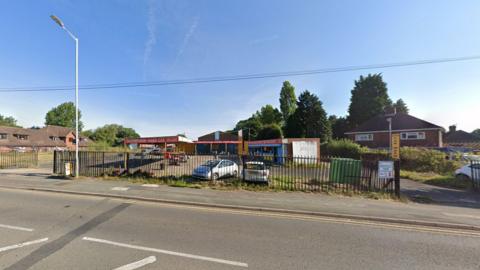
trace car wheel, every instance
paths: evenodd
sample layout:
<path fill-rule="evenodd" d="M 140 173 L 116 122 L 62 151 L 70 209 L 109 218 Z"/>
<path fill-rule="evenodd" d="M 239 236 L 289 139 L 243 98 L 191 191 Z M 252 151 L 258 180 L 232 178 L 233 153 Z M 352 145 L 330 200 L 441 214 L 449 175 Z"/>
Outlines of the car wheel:
<path fill-rule="evenodd" d="M 232 175 L 234 177 L 238 177 L 238 172 L 235 170 Z"/>
<path fill-rule="evenodd" d="M 217 181 L 219 177 L 218 173 L 215 173 L 213 176 L 212 180 L 216 181 L 216 179 Z"/>
<path fill-rule="evenodd" d="M 470 179 L 467 175 L 463 174 L 457 174 L 456 176 L 456 180 L 461 181 L 469 181 Z"/>

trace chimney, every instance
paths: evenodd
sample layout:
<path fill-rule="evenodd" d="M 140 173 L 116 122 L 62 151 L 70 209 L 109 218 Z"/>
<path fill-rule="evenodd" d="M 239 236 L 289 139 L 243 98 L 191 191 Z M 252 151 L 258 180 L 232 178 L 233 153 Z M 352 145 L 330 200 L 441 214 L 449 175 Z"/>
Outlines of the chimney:
<path fill-rule="evenodd" d="M 456 132 L 456 125 L 453 125 L 449 126 L 449 132 L 451 133 Z"/>

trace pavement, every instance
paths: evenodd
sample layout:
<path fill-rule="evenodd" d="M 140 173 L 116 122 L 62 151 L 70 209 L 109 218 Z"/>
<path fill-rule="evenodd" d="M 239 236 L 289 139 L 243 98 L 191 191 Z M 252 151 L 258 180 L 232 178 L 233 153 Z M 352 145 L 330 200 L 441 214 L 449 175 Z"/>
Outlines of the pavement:
<path fill-rule="evenodd" d="M 316 215 L 330 217 L 400 223 L 405 224 L 419 224 L 431 226 L 450 228 L 466 228 L 480 230 L 480 204 L 470 205 L 466 207 L 457 205 L 408 203 L 388 200 L 376 200 L 357 197 L 333 196 L 317 193 L 283 192 L 226 191 L 207 189 L 180 188 L 161 185 L 149 185 L 133 184 L 126 181 L 104 181 L 92 179 L 70 180 L 55 179 L 49 178 L 50 174 L 47 169 L 37 169 L 19 170 L 14 169 L 0 171 L 0 188 L 15 189 L 25 189 L 41 191 L 62 192 L 73 194 L 84 194 L 105 197 L 131 199 L 156 202 L 217 207 L 236 209 Z"/>
<path fill-rule="evenodd" d="M 456 189 L 434 186 L 406 179 L 401 179 L 401 192 L 414 200 L 419 199 L 424 199 L 431 200 L 432 203 L 438 204 L 455 206 L 462 207 L 480 208 L 480 193 L 472 190 Z"/>
<path fill-rule="evenodd" d="M 480 233 L 405 225 L 397 225 L 298 215 L 273 215 L 268 213 L 166 204 L 139 201 L 26 190 L 0 189 L 0 269 L 14 270 L 25 269 L 41 270 L 52 269 L 146 269 L 259 269 L 263 270 L 276 269 L 436 269 L 478 269 L 480 265 L 478 258 Z M 67 187 L 72 183 L 56 180 L 42 180 L 52 184 Z M 314 194 L 310 199 L 327 196 Z M 26 184 L 19 176 L 16 181 Z M 104 188 L 110 185 L 102 183 Z M 132 192 L 128 189 L 120 192 Z M 93 185 L 89 180 L 84 182 Z"/>

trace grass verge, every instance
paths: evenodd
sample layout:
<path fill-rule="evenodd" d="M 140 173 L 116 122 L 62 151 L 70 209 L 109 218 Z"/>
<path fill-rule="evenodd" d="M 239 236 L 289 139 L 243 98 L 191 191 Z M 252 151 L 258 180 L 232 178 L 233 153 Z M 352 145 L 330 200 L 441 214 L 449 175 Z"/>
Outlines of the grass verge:
<path fill-rule="evenodd" d="M 459 189 L 466 189 L 470 187 L 471 183 L 467 180 L 462 180 L 456 179 L 454 175 L 452 174 L 447 175 L 443 175 L 431 172 L 419 172 L 401 170 L 401 178 L 404 178 L 423 183 L 436 186 L 452 188 Z"/>

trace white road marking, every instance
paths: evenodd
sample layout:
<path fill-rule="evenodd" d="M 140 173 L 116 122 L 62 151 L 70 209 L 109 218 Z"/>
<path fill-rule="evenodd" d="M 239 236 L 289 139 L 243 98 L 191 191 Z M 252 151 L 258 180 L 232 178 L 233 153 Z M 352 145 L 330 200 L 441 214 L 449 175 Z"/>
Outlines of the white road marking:
<path fill-rule="evenodd" d="M 458 217 L 472 218 L 476 219 L 480 219 L 480 216 L 471 215 L 465 214 L 460 214 L 446 213 L 442 213 L 447 216 Z"/>
<path fill-rule="evenodd" d="M 3 228 L 16 230 L 25 231 L 32 232 L 33 230 L 34 229 L 27 228 L 16 226 L 7 225 L 3 224 L 0 224 L 0 228 Z"/>
<path fill-rule="evenodd" d="M 13 245 L 0 248 L 0 252 L 2 252 L 10 250 L 19 248 L 30 245 L 35 244 L 37 244 L 43 242 L 48 241 L 48 238 L 42 238 L 44 239 L 40 239 L 32 241 L 22 243 Z"/>
<path fill-rule="evenodd" d="M 139 261 L 134 262 L 120 267 L 113 269 L 116 270 L 132 270 L 137 269 L 144 266 L 155 262 L 156 261 L 156 257 L 155 256 L 152 256 L 148 257 Z"/>
<path fill-rule="evenodd" d="M 110 190 L 117 191 L 126 191 L 130 189 L 127 187 L 114 187 Z"/>
<path fill-rule="evenodd" d="M 224 264 L 243 267 L 248 267 L 247 263 L 232 261 L 221 259 L 203 256 L 197 255 L 178 252 L 160 249 L 146 247 L 122 243 L 106 240 L 96 238 L 84 237 L 83 236 L 83 240 L 112 245 L 122 247 L 152 252 L 170 255 L 184 257 L 194 259 L 207 261 Z"/>
<path fill-rule="evenodd" d="M 157 188 L 160 186 L 157 184 L 143 184 L 142 187 L 148 187 Z"/>

